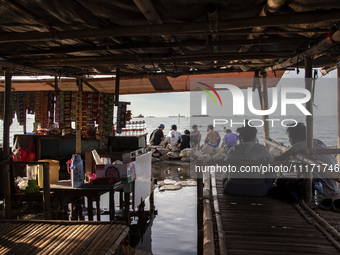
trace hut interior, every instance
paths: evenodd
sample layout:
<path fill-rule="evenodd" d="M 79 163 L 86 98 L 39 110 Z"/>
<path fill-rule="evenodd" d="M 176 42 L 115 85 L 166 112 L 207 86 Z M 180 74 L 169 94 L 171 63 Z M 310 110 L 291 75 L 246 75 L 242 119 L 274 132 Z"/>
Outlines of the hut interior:
<path fill-rule="evenodd" d="M 84 91 L 115 92 L 114 78 L 119 77 L 121 81 L 119 94 L 173 92 L 191 90 L 187 78 L 203 74 L 207 77 L 228 77 L 232 75 L 246 77 L 254 77 L 254 72 L 262 71 L 274 76 L 281 77 L 283 69 L 303 67 L 304 57 L 312 57 L 313 67 L 321 68 L 324 73 L 334 69 L 339 62 L 339 50 L 340 34 L 339 30 L 340 4 L 338 0 L 317 1 L 313 0 L 288 0 L 228 1 L 217 0 L 201 1 L 130 0 L 126 1 L 91 0 L 31 1 L 14 0 L 16 1 L 2 1 L 0 28 L 0 64 L 2 71 L 10 69 L 14 76 L 30 76 L 45 75 L 50 76 L 31 79 L 12 79 L 12 88 L 17 91 L 26 90 L 55 90 L 78 90 L 76 79 L 80 80 Z M 4 80 L 1 80 L 0 91 L 4 91 Z M 110 75 L 103 79 L 101 75 Z"/>

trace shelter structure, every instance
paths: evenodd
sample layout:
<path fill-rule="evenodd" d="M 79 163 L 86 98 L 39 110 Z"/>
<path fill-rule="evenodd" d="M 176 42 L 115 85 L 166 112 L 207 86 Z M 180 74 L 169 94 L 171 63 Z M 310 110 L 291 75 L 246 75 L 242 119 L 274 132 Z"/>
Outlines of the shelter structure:
<path fill-rule="evenodd" d="M 11 91 L 47 90 L 60 91 L 86 91 L 114 93 L 116 106 L 119 101 L 119 94 L 134 94 L 190 91 L 190 77 L 202 75 L 206 78 L 213 77 L 281 77 L 285 70 L 293 68 L 306 68 L 306 78 L 312 78 L 312 68 L 320 68 L 324 74 L 338 67 L 340 58 L 340 2 L 336 0 L 288 0 L 228 1 L 219 0 L 201 1 L 130 0 L 126 1 L 91 0 L 27 1 L 2 1 L 0 28 L 0 65 L 4 78 L 0 82 L 0 91 L 4 92 L 3 160 L 10 156 L 9 141 L 9 129 L 11 120 Z M 2 169 L 6 215 L 10 215 L 10 204 L 8 173 L 9 165 L 3 165 Z M 267 91 L 268 84 L 264 80 L 258 88 L 263 98 L 262 110 L 268 108 Z M 309 154 L 314 153 L 311 143 L 313 136 L 313 118 L 307 117 Z M 208 237 L 206 249 L 198 249 L 206 254 L 216 252 Z M 49 77 L 17 80 L 15 76 L 43 76 Z M 265 138 L 270 139 L 269 127 L 265 126 Z M 311 90 L 311 79 L 306 79 L 306 88 Z M 205 212 L 205 222 L 209 222 L 209 208 Z M 306 196 L 308 202 L 311 197 L 310 191 Z M 306 107 L 312 112 L 312 103 Z M 204 229 L 212 229 L 210 224 Z M 110 75 L 102 78 L 98 75 Z"/>

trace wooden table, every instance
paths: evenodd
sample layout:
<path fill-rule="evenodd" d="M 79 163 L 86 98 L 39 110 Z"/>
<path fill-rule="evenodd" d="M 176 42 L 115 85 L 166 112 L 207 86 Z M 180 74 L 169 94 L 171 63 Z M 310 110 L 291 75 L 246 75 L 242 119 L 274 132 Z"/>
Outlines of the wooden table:
<path fill-rule="evenodd" d="M 72 188 L 70 179 L 63 181 L 59 181 L 58 184 L 51 184 L 50 187 L 51 191 L 59 198 L 61 203 L 66 200 L 71 200 L 77 198 L 86 197 L 88 200 L 88 217 L 89 221 L 93 221 L 93 207 L 92 202 L 96 200 L 97 213 L 96 211 L 97 220 L 100 221 L 100 196 L 105 193 L 109 192 L 109 201 L 110 221 L 114 220 L 115 214 L 115 209 L 114 192 L 118 191 L 122 193 L 123 192 L 125 193 L 124 198 L 124 220 L 129 221 L 130 192 L 130 190 L 125 188 L 131 184 L 124 184 L 120 182 L 116 183 L 112 185 L 87 185 L 82 188 Z M 82 219 L 81 213 L 78 212 L 79 218 Z M 73 215 L 73 219 L 77 218 L 76 215 Z"/>

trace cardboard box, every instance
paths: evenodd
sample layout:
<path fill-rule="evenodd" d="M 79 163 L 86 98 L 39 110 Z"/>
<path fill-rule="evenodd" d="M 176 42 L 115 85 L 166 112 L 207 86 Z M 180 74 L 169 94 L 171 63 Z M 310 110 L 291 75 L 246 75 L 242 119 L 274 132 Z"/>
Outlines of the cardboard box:
<path fill-rule="evenodd" d="M 124 183 L 128 183 L 133 181 L 136 180 L 136 164 L 135 162 L 131 162 L 129 163 L 121 164 L 117 164 L 111 165 L 113 164 L 109 164 L 103 165 L 105 164 L 96 165 L 96 177 L 97 179 L 102 178 L 109 178 L 114 179 L 115 182 L 121 181 Z"/>
<path fill-rule="evenodd" d="M 98 165 L 96 165 L 96 179 L 107 178 L 113 179 L 112 180 L 113 182 L 117 182 L 120 181 L 120 174 L 119 169 L 115 166 L 117 165 L 106 164 L 108 165 L 100 164 Z"/>

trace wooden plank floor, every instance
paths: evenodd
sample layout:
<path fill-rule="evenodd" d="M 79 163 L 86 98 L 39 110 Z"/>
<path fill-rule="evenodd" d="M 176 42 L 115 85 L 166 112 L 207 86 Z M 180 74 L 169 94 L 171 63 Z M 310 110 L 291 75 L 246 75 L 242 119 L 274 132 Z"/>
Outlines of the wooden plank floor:
<path fill-rule="evenodd" d="M 216 176 L 216 182 L 220 212 L 225 236 L 227 252 L 228 255 L 241 254 L 312 254 L 340 254 L 340 253 L 317 228 L 307 222 L 293 206 L 281 201 L 275 200 L 270 197 L 245 197 L 223 194 L 222 181 L 221 176 Z"/>
<path fill-rule="evenodd" d="M 122 242 L 128 234 L 129 227 L 119 224 L 102 223 L 76 222 L 66 222 L 60 221 L 56 222 L 48 221 L 0 221 L 0 254 L 63 254 L 119 254 Z"/>

